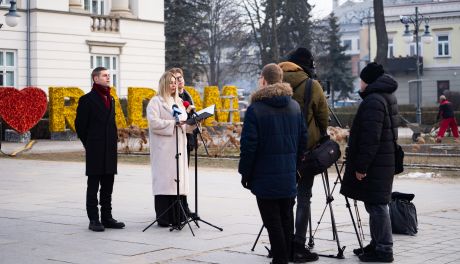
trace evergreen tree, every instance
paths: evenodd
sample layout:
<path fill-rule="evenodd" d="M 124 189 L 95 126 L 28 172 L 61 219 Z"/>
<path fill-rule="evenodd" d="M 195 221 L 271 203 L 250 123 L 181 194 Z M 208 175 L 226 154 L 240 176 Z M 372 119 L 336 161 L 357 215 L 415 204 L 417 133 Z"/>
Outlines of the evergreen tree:
<path fill-rule="evenodd" d="M 289 0 L 283 0 L 280 6 L 280 17 L 281 17 L 278 28 L 279 50 L 282 57 L 290 51 L 301 46 L 311 49 L 312 35 L 311 6 L 307 0 L 299 0 L 295 1 Z"/>
<path fill-rule="evenodd" d="M 192 83 L 197 77 L 201 71 L 200 64 L 200 49 L 201 41 L 198 33 L 203 26 L 201 21 L 200 12 L 204 7 L 200 1 L 188 0 L 169 0 L 164 2 L 165 32 L 165 51 L 166 69 L 174 67 L 179 67 L 184 70 L 185 80 Z"/>
<path fill-rule="evenodd" d="M 346 47 L 343 47 L 341 44 L 338 21 L 337 17 L 332 12 L 328 19 L 329 27 L 327 34 L 328 37 L 325 48 L 328 52 L 323 56 L 319 57 L 318 64 L 318 72 L 321 79 L 330 82 L 332 89 L 340 92 L 339 98 L 345 98 L 349 97 L 349 93 L 353 92 L 353 79 L 350 64 L 350 56 L 345 54 Z"/>

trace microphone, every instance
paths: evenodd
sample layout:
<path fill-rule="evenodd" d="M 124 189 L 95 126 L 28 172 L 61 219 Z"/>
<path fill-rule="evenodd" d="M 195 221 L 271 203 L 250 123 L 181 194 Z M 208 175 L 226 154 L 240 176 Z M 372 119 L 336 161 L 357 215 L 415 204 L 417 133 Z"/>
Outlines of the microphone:
<path fill-rule="evenodd" d="M 183 101 L 183 106 L 187 109 L 185 110 L 189 111 L 192 116 L 198 116 L 198 115 L 195 110 L 195 107 L 191 105 L 188 101 Z"/>
<path fill-rule="evenodd" d="M 179 107 L 175 104 L 172 107 L 173 112 L 172 113 L 173 117 L 174 116 L 176 123 L 179 123 L 179 117 L 178 117 L 181 113 L 182 115 L 182 112 Z"/>

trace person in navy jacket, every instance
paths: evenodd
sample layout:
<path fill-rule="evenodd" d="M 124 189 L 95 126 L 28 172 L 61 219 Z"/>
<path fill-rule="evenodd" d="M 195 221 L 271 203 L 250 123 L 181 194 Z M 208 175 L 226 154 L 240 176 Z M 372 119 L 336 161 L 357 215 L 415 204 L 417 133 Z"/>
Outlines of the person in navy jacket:
<path fill-rule="evenodd" d="M 242 186 L 251 190 L 256 197 L 259 209 L 264 225 L 267 229 L 272 250 L 273 263 L 288 263 L 294 227 L 293 218 L 293 211 L 294 199 L 297 193 L 296 186 L 296 167 L 299 154 L 305 150 L 307 139 L 307 133 L 305 124 L 299 104 L 292 97 L 292 89 L 288 83 L 282 83 L 283 71 L 277 64 L 268 64 L 263 69 L 259 81 L 259 89 L 252 95 L 251 102 L 246 113 L 241 138 L 239 172 L 242 176 Z"/>

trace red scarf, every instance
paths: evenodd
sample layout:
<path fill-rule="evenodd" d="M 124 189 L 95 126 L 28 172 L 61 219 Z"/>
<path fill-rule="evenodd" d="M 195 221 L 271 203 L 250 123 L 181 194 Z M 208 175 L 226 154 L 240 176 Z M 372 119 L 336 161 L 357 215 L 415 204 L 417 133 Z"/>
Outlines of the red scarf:
<path fill-rule="evenodd" d="M 110 101 L 111 97 L 110 96 L 110 88 L 109 86 L 105 86 L 95 83 L 93 83 L 92 89 L 96 91 L 101 97 L 102 98 L 107 109 L 110 109 Z"/>

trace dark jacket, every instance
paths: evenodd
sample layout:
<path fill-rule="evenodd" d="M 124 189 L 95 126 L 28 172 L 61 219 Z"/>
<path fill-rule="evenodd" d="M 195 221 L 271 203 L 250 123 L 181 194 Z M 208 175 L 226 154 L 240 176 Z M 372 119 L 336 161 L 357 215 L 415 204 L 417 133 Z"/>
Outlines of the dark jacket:
<path fill-rule="evenodd" d="M 186 135 L 187 139 L 187 147 L 188 153 L 189 155 L 191 151 L 195 149 L 196 145 L 196 140 L 195 136 L 191 133 L 187 133 Z M 191 95 L 187 92 L 185 88 L 184 89 L 182 94 L 179 94 L 179 96 L 184 102 L 186 101 L 190 103 L 190 105 L 194 105 L 193 99 L 192 99 Z M 188 113 L 188 118 L 191 118 L 193 114 L 189 113 Z M 190 160 L 190 155 L 188 157 Z"/>
<path fill-rule="evenodd" d="M 327 101 L 322 88 L 318 81 L 313 80 L 311 94 L 312 92 L 311 100 L 308 106 L 308 114 L 305 118 L 307 124 L 308 140 L 307 148 L 310 149 L 316 145 L 321 137 L 321 131 L 326 132 L 328 125 L 329 116 L 328 111 Z M 299 66 L 291 62 L 284 62 L 279 64 L 283 71 L 283 81 L 289 83 L 293 90 L 293 98 L 300 105 L 302 113 L 305 113 L 304 104 L 304 99 L 306 83 L 309 78 L 308 74 Z"/>
<path fill-rule="evenodd" d="M 398 84 L 394 79 L 387 75 L 383 75 L 374 82 L 368 85 L 364 92 L 359 94 L 363 99 L 358 109 L 351 128 L 346 158 L 346 167 L 343 182 L 341 188 L 341 193 L 346 196 L 354 199 L 370 203 L 383 204 L 387 204 L 390 200 L 395 168 L 395 141 L 397 138 L 398 113 L 397 100 L 393 93 L 396 91 Z M 360 181 L 356 180 L 355 172 L 366 173 L 366 177 Z"/>
<path fill-rule="evenodd" d="M 452 103 L 447 100 L 444 100 L 440 103 L 439 110 L 437 117 L 438 121 L 440 118 L 445 119 L 449 118 L 453 118 L 455 117 L 453 108 Z"/>
<path fill-rule="evenodd" d="M 260 198 L 271 199 L 296 197 L 296 165 L 298 155 L 305 150 L 307 139 L 306 129 L 299 105 L 291 98 L 292 94 L 291 86 L 285 83 L 278 83 L 259 90 L 252 95 L 251 103 L 246 112 L 241 138 L 239 172 L 243 178 L 247 179 L 252 193 Z"/>
<path fill-rule="evenodd" d="M 77 134 L 85 148 L 86 156 L 86 175 L 117 174 L 117 129 L 115 121 L 115 104 L 112 97 L 110 110 L 106 108 L 102 98 L 96 91 L 93 90 L 80 98 L 77 109 L 77 113 L 75 121 L 75 126 Z"/>

